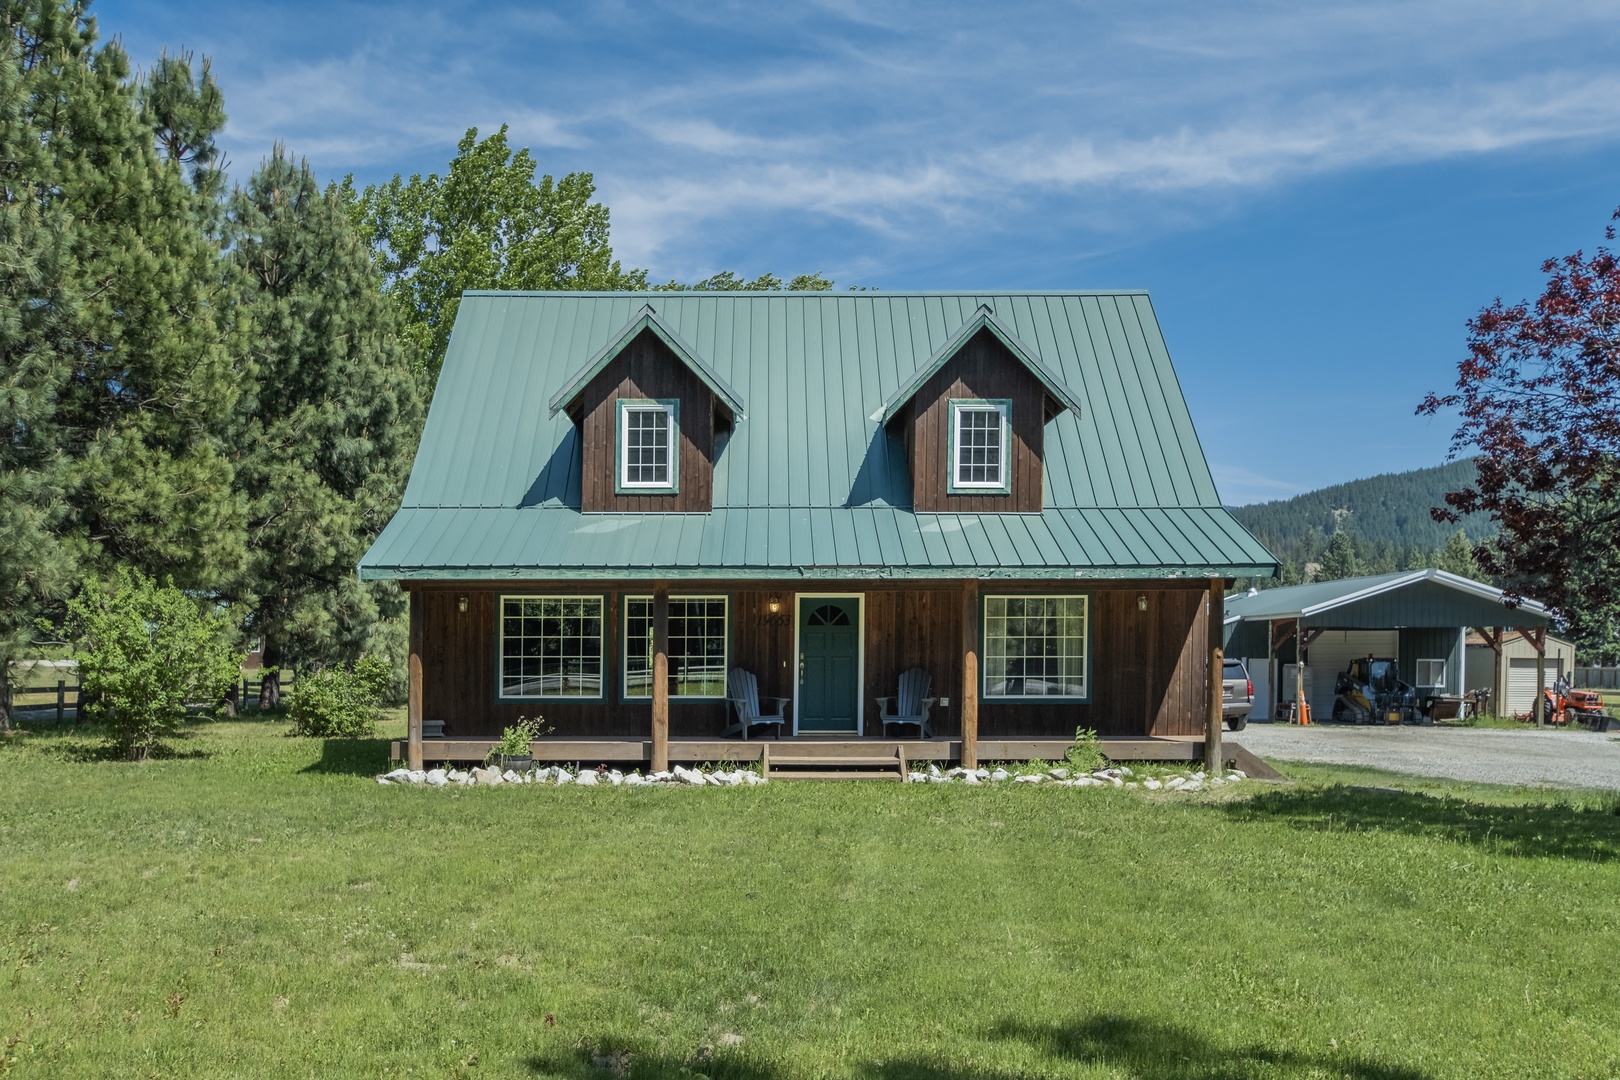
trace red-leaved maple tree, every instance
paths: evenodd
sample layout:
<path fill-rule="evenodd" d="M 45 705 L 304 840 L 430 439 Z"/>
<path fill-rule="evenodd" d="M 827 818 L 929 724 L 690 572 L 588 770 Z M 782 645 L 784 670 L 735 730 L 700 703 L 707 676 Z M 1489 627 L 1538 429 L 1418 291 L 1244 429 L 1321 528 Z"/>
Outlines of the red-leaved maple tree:
<path fill-rule="evenodd" d="M 1506 307 L 1499 298 L 1468 323 L 1468 357 L 1461 362 L 1455 392 L 1428 395 L 1417 410 L 1421 416 L 1455 408 L 1462 418 L 1451 444 L 1452 456 L 1479 451 L 1476 483 L 1446 496 L 1447 507 L 1432 510 L 1436 521 L 1455 522 L 1461 515 L 1485 511 L 1500 525 L 1500 535 L 1475 550 L 1483 569 L 1499 576 L 1513 594 L 1533 598 L 1554 607 L 1577 640 L 1600 649 L 1611 641 L 1620 592 L 1620 259 L 1605 245 L 1589 257 L 1580 252 L 1543 263 L 1548 285 L 1532 307 L 1522 302 Z M 1617 232 L 1611 223 L 1604 234 L 1612 242 Z"/>

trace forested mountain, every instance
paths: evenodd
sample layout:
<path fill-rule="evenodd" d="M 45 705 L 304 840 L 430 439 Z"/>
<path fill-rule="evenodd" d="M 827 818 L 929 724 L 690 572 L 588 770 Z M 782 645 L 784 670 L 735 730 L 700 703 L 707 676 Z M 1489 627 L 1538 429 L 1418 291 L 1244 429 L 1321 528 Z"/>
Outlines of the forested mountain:
<path fill-rule="evenodd" d="M 1476 469 L 1472 458 L 1435 467 L 1382 475 L 1323 488 L 1287 499 L 1234 508 L 1233 514 L 1284 562 L 1283 575 L 1271 584 L 1285 584 L 1430 566 L 1470 573 L 1468 562 L 1458 561 L 1463 551 L 1455 536 L 1461 529 L 1471 541 L 1486 538 L 1495 531 L 1489 517 L 1474 515 L 1457 524 L 1438 524 L 1429 513 L 1432 507 L 1444 506 L 1444 495 L 1471 483 Z M 1343 536 L 1335 549 L 1332 542 L 1336 533 Z"/>

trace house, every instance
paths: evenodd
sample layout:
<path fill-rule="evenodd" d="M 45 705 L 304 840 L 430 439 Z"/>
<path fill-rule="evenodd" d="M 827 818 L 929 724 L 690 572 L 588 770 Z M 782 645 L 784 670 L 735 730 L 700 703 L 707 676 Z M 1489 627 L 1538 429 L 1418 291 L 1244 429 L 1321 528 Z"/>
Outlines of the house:
<path fill-rule="evenodd" d="M 411 594 L 411 757 L 473 755 L 516 718 L 543 715 L 553 759 L 701 760 L 758 753 L 756 742 L 717 741 L 728 722 L 727 673 L 737 667 L 756 675 L 759 695 L 787 699 L 785 738 L 882 740 L 876 702 L 913 666 L 931 677 L 934 739 L 917 751 L 967 761 L 1042 753 L 1088 726 L 1106 736 L 1204 741 L 1211 710 L 1218 741 L 1219 601 L 1230 578 L 1274 574 L 1276 560 L 1222 508 L 1148 297 L 1143 294 L 472 293 L 464 297 L 401 508 L 360 563 L 362 578 L 398 580 Z M 446 738 L 423 750 L 423 721 Z"/>
<path fill-rule="evenodd" d="M 1305 657 L 1305 696 L 1314 719 L 1331 717 L 1336 677 L 1353 658 L 1371 656 L 1397 658 L 1404 678 L 1424 696 L 1459 695 L 1477 688 L 1481 660 L 1470 657 L 1468 643 L 1471 630 L 1490 656 L 1486 686 L 1498 686 L 1521 711 L 1529 711 L 1535 700 L 1537 657 L 1557 652 L 1557 640 L 1548 636 L 1549 617 L 1543 605 L 1527 599 L 1511 604 L 1501 589 L 1437 569 L 1422 569 L 1255 591 L 1226 599 L 1225 655 L 1243 658 L 1255 684 L 1255 719 L 1272 718 L 1280 706 L 1296 700 L 1296 664 L 1302 639 Z M 1509 693 L 1508 682 L 1516 678 L 1521 694 Z M 1521 652 L 1528 651 L 1528 683 L 1523 686 L 1526 661 Z M 1543 675 L 1548 686 L 1556 675 Z"/>

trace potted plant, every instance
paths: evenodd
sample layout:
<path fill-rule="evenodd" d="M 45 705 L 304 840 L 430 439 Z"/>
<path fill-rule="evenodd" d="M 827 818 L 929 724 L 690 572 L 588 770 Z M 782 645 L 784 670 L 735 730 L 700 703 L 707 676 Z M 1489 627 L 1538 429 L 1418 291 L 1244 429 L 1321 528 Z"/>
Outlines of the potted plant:
<path fill-rule="evenodd" d="M 540 733 L 541 719 L 537 717 L 531 720 L 520 716 L 515 724 L 506 728 L 485 759 L 487 763 L 493 759 L 501 770 L 523 772 L 533 769 L 531 742 Z"/>

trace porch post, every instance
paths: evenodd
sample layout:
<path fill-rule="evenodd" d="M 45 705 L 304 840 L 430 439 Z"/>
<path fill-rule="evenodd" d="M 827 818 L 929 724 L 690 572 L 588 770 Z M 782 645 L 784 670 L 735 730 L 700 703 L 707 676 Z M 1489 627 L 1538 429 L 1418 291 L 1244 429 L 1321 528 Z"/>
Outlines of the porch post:
<path fill-rule="evenodd" d="M 964 581 L 962 608 L 962 648 L 963 656 L 961 702 L 961 767 L 975 770 L 978 766 L 977 734 L 978 730 L 979 638 L 979 586 L 976 578 Z"/>
<path fill-rule="evenodd" d="M 668 770 L 669 699 L 668 674 L 668 626 L 669 606 L 668 583 L 660 581 L 654 583 L 653 622 L 653 673 L 651 739 L 651 771 L 658 772 Z"/>
<path fill-rule="evenodd" d="M 1207 620 L 1209 644 L 1208 698 L 1207 702 L 1204 753 L 1205 771 L 1211 775 L 1219 775 L 1223 765 L 1222 747 L 1223 643 L 1224 607 L 1224 580 L 1219 578 L 1210 578 L 1208 589 L 1208 609 Z"/>
<path fill-rule="evenodd" d="M 424 606 L 420 590 L 412 589 L 409 593 L 408 723 L 407 767 L 412 770 L 422 770 L 424 762 L 423 733 L 423 666 L 422 662 Z"/>
<path fill-rule="evenodd" d="M 1545 648 L 1546 628 L 1542 627 L 1531 632 L 1530 640 L 1536 651 L 1537 657 L 1537 682 L 1534 706 L 1534 721 L 1537 728 L 1545 727 L 1545 711 L 1544 692 L 1546 685 L 1546 665 Z"/>

